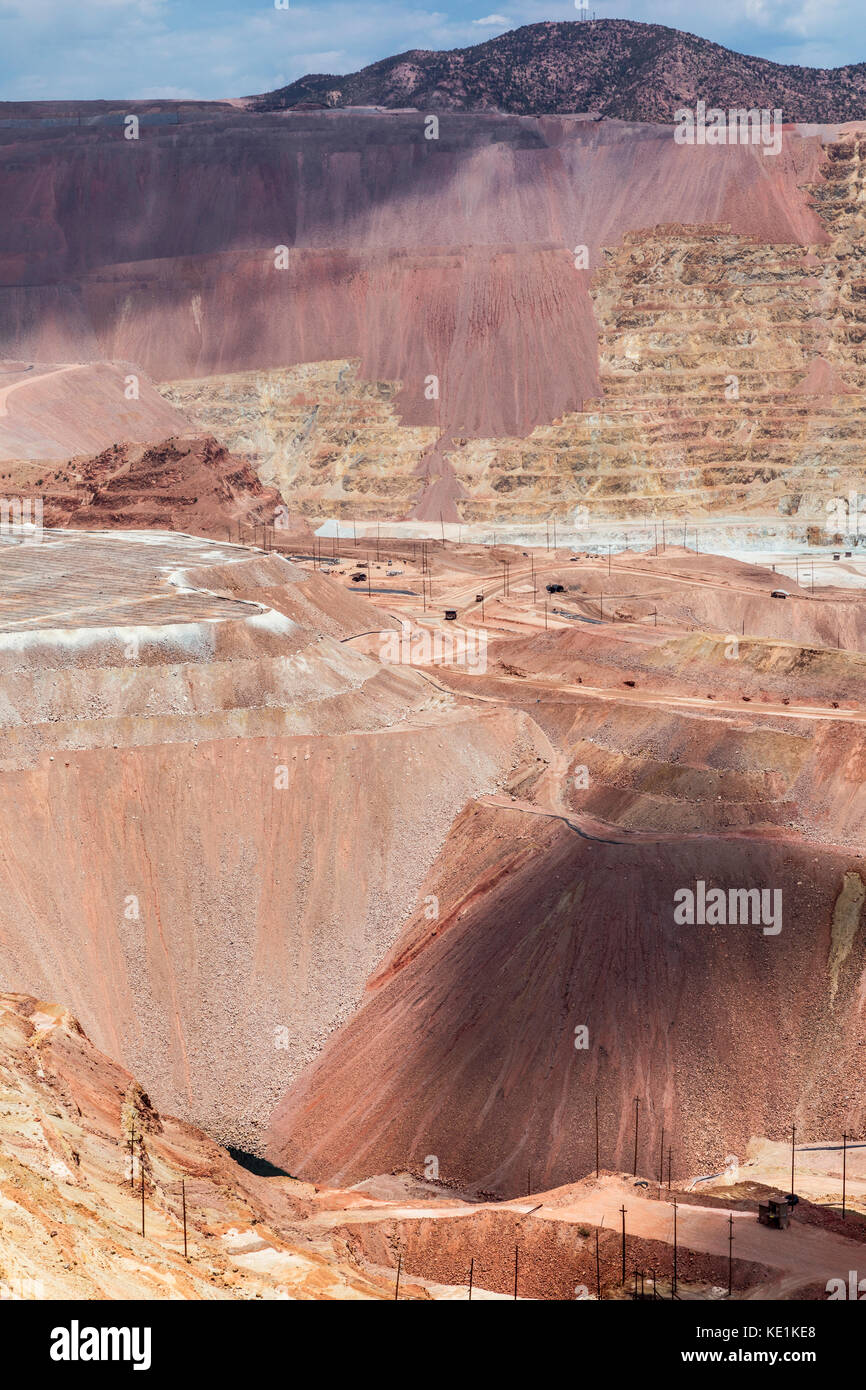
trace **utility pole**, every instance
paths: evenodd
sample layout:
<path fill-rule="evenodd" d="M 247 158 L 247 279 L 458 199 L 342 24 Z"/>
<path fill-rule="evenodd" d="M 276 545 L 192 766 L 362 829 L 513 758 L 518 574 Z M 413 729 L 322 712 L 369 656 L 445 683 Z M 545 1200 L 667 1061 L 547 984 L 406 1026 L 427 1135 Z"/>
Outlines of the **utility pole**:
<path fill-rule="evenodd" d="M 599 1125 L 598 1102 L 598 1097 L 596 1093 L 595 1100 L 595 1157 L 596 1177 L 599 1178 Z"/>
<path fill-rule="evenodd" d="M 622 1220 L 622 1235 L 621 1258 L 621 1282 L 624 1286 L 626 1278 L 626 1245 L 625 1222 L 626 1209 L 624 1205 L 620 1208 Z"/>
<path fill-rule="evenodd" d="M 141 1236 L 145 1237 L 145 1174 L 144 1151 L 144 1141 L 143 1134 L 140 1138 L 140 1171 L 141 1193 Z"/>
<path fill-rule="evenodd" d="M 842 1218 L 846 1219 L 846 1169 L 847 1147 L 847 1134 L 843 1133 L 843 1158 L 842 1181 Z"/>
<path fill-rule="evenodd" d="M 731 1212 L 729 1215 L 729 1259 L 728 1282 L 728 1297 L 730 1298 L 732 1294 L 732 1255 L 733 1233 L 733 1216 Z"/>
<path fill-rule="evenodd" d="M 599 1243 L 599 1229 L 596 1227 L 595 1236 L 596 1277 L 597 1295 L 597 1299 L 601 1301 L 600 1266 Z"/>
<path fill-rule="evenodd" d="M 673 1207 L 673 1266 L 672 1289 L 672 1298 L 676 1296 L 677 1276 L 677 1207 L 676 1200 L 674 1200 Z"/>
<path fill-rule="evenodd" d="M 640 1101 L 636 1096 L 634 1101 L 635 1111 L 634 1155 L 633 1176 L 636 1177 L 637 1172 L 638 1138 L 639 1116 L 639 1107 Z"/>
<path fill-rule="evenodd" d="M 796 1127 L 792 1122 L 792 1138 L 791 1161 L 791 1186 L 790 1191 L 793 1196 L 795 1190 L 794 1186 L 795 1176 L 795 1149 Z"/>
<path fill-rule="evenodd" d="M 664 1179 L 664 1127 L 663 1123 L 661 1129 L 660 1152 L 660 1162 L 659 1187 L 662 1186 Z"/>

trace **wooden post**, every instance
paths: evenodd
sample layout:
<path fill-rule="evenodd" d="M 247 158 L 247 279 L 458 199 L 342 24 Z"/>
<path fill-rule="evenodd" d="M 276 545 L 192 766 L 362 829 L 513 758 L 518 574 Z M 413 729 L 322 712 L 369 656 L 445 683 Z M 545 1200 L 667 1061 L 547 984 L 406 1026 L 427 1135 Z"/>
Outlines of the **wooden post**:
<path fill-rule="evenodd" d="M 672 1298 L 675 1297 L 677 1284 L 677 1206 L 675 1198 L 673 1204 L 673 1264 L 672 1287 Z"/>
<path fill-rule="evenodd" d="M 625 1223 L 626 1209 L 623 1204 L 621 1208 L 622 1224 L 621 1270 L 621 1281 L 624 1286 L 626 1277 L 626 1242 Z"/>
<path fill-rule="evenodd" d="M 729 1259 L 728 1282 L 728 1296 L 731 1297 L 732 1293 L 732 1254 L 733 1232 L 733 1216 L 731 1212 L 729 1215 Z"/>
<path fill-rule="evenodd" d="M 595 1100 L 595 1139 L 596 1177 L 599 1178 L 599 1126 L 598 1103 L 598 1097 L 596 1093 Z"/>
<path fill-rule="evenodd" d="M 794 1186 L 795 1176 L 795 1148 L 796 1128 L 795 1124 L 792 1124 L 792 1139 L 791 1162 L 791 1184 L 790 1191 L 793 1196 L 795 1190 Z"/>

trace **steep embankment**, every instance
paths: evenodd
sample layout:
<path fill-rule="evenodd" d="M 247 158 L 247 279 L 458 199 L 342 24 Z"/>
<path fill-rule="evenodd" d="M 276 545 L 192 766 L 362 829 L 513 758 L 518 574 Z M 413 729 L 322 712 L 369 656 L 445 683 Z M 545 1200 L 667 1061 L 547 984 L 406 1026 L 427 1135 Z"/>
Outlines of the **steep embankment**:
<path fill-rule="evenodd" d="M 0 994 L 0 1203 L 0 1297 L 11 1299 L 113 1299 L 364 1298 L 393 1297 L 391 1282 L 361 1272 L 320 1241 L 318 1249 L 298 1228 L 314 1206 L 313 1193 L 300 1184 L 252 1176 L 203 1132 L 155 1110 L 134 1077 L 92 1046 L 72 1013 L 21 994 Z M 142 1228 L 142 1181 L 144 1189 L 144 1232 Z"/>
<path fill-rule="evenodd" d="M 459 821 L 423 890 L 439 899 L 436 921 L 419 911 L 369 985 L 366 1003 L 281 1103 L 271 1122 L 269 1154 L 304 1176 L 350 1181 L 400 1167 L 421 1173 L 433 1155 L 443 1181 L 509 1196 L 525 1192 L 528 1169 L 535 1188 L 573 1180 L 594 1167 L 594 1097 L 599 1096 L 602 1165 L 624 1168 L 633 1161 L 635 1095 L 641 1099 L 638 1172 L 656 1173 L 663 1124 L 676 1173 L 711 1170 L 758 1132 L 782 1137 L 794 1116 L 802 1132 L 836 1132 L 843 1115 L 862 1125 L 864 1115 L 859 1056 L 866 1043 L 859 996 L 866 941 L 857 921 L 864 889 L 855 854 L 815 856 L 807 845 L 733 837 L 628 834 L 611 827 L 579 833 L 565 824 L 523 811 L 475 806 Z M 778 935 L 764 935 L 760 925 L 681 926 L 673 920 L 674 893 L 699 881 L 725 889 L 756 886 L 780 890 L 783 914 Z"/>
<path fill-rule="evenodd" d="M 64 365 L 0 360 L 0 460 L 63 460 L 73 454 L 101 450 L 120 440 L 142 442 L 191 431 L 183 414 L 169 405 L 137 368 L 103 362 L 74 362 Z M 74 357 L 91 355 L 73 335 L 66 336 L 63 345 Z M 15 351 L 13 334 L 5 339 L 6 351 Z"/>
<path fill-rule="evenodd" d="M 253 1150 L 276 1099 L 360 1000 L 364 984 L 415 904 L 415 893 L 459 812 L 471 798 L 499 786 L 533 744 L 529 724 L 511 710 L 468 710 L 411 671 L 382 667 L 338 639 L 343 633 L 382 627 L 382 616 L 360 598 L 278 559 L 222 544 L 147 532 L 94 535 L 48 532 L 42 542 L 1 547 L 0 702 L 3 723 L 0 972 L 9 987 L 68 1001 L 96 1043 L 135 1072 L 159 1104 L 207 1126 L 210 1133 Z"/>
<path fill-rule="evenodd" d="M 668 127 L 550 117 L 443 115 L 437 139 L 426 139 L 422 113 L 253 113 L 241 110 L 197 115 L 171 126 L 142 123 L 140 141 L 126 141 L 119 125 L 42 126 L 38 120 L 0 131 L 0 197 L 8 213 L 8 235 L 0 261 L 1 351 L 36 364 L 109 359 L 132 363 L 164 385 L 175 404 L 191 411 L 198 429 L 251 456 L 267 481 L 291 490 L 306 512 L 455 518 L 463 490 L 486 512 L 535 511 L 583 500 L 583 476 L 599 472 L 591 423 L 578 412 L 600 393 L 598 327 L 606 338 L 617 295 L 589 297 L 591 276 L 626 233 L 661 225 L 729 224 L 733 256 L 743 240 L 810 247 L 830 240 L 804 189 L 820 179 L 821 137 L 787 130 L 782 153 L 769 159 L 759 146 L 680 147 Z M 560 453 L 573 433 L 583 464 Z M 554 429 L 565 437 L 557 446 L 531 432 Z M 87 439 L 69 453 L 102 447 L 109 439 Z M 74 194 L 81 185 L 91 190 L 86 208 Z M 113 439 L 137 438 L 117 424 Z M 763 295 L 760 266 L 750 273 Z"/>

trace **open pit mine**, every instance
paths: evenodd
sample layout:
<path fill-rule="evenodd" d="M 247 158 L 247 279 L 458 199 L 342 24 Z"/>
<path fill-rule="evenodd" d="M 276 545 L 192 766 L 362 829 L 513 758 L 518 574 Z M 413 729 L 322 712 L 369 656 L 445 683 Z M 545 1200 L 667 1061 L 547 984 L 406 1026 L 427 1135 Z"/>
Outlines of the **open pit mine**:
<path fill-rule="evenodd" d="M 625 1300 L 809 1302 L 866 1295 L 866 532 L 866 84 L 802 70 L 736 58 L 718 91 L 738 106 L 785 104 L 777 144 L 678 142 L 673 117 L 725 51 L 667 29 L 607 21 L 531 27 L 474 49 L 225 101 L 0 102 L 0 1296 L 35 1300 Z M 647 33 L 673 35 L 643 84 L 658 100 L 566 86 L 568 73 L 617 72 Z M 521 47 L 532 82 L 508 87 Z"/>

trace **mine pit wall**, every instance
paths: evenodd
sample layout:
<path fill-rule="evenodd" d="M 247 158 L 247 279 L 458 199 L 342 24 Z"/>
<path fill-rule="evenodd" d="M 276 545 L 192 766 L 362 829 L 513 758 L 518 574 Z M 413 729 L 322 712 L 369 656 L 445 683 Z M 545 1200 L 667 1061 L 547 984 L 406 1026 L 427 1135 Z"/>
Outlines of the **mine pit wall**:
<path fill-rule="evenodd" d="M 417 891 L 454 818 L 469 799 L 496 786 L 531 742 L 523 716 L 497 713 L 383 730 L 303 736 L 220 737 L 220 722 L 186 718 L 182 743 L 44 752 L 35 766 L 4 772 L 0 817 L 0 980 L 8 988 L 66 1002 L 97 1046 L 135 1073 L 159 1107 L 195 1122 L 219 1139 L 256 1152 L 262 1126 L 280 1095 L 360 1002 L 367 977 L 417 904 Z M 275 789 L 275 768 L 286 767 L 287 788 Z"/>
<path fill-rule="evenodd" d="M 718 1171 L 730 1152 L 742 1154 L 755 1133 L 783 1139 L 793 1116 L 803 1137 L 857 1128 L 866 1117 L 858 1056 L 866 1042 L 860 997 L 866 962 L 863 922 L 864 870 L 858 853 L 834 853 L 799 840 L 671 833 L 634 837 L 601 830 L 599 840 L 519 811 L 475 806 L 461 817 L 424 888 L 440 898 L 440 921 L 431 925 L 417 912 L 358 1012 L 286 1095 L 271 1120 L 269 1158 L 302 1177 L 344 1185 L 387 1171 L 424 1172 L 428 1155 L 436 1155 L 442 1181 L 461 1190 L 512 1198 L 524 1193 L 528 1168 L 538 1191 L 575 1181 L 594 1168 L 593 1096 L 600 1096 L 601 1162 L 622 1168 L 632 1163 L 634 1096 L 641 1096 L 639 1172 L 656 1173 L 662 1125 L 674 1151 L 673 1176 Z M 674 922 L 675 892 L 702 880 L 710 887 L 779 889 L 783 918 L 779 934 L 764 934 L 761 924 L 691 925 Z M 588 1028 L 587 1047 L 576 1047 L 576 1026 Z"/>
<path fill-rule="evenodd" d="M 448 518 L 466 523 L 521 522 L 556 510 L 562 519 L 582 503 L 594 518 L 766 516 L 823 523 L 828 499 L 863 489 L 866 475 L 859 446 L 866 424 L 866 319 L 860 275 L 865 140 L 848 130 L 826 147 L 788 132 L 780 158 L 754 161 L 748 148 L 677 152 L 669 131 L 647 127 L 630 133 L 636 153 L 669 182 L 666 204 L 651 195 L 629 206 L 641 179 L 635 169 L 625 189 L 625 133 L 607 128 L 604 157 L 617 153 L 624 165 L 608 172 L 626 201 L 605 219 L 592 207 L 583 230 L 593 273 L 572 269 L 569 247 L 488 248 L 487 261 L 460 271 L 473 284 L 471 310 L 497 352 L 494 363 L 468 333 L 443 356 L 442 325 L 471 306 L 449 284 L 459 256 L 438 266 L 427 353 L 443 375 L 435 429 L 411 397 L 426 369 L 403 348 L 391 368 L 382 357 L 373 378 L 369 351 L 282 369 L 168 383 L 161 388 L 169 401 L 239 450 L 251 450 L 264 480 L 290 487 L 308 515 L 344 517 L 407 516 L 418 502 L 420 461 L 438 433 L 446 462 L 455 472 Z M 520 319 L 530 325 L 532 372 L 513 364 L 511 322 L 527 283 L 534 287 Z M 491 384 L 480 416 L 462 396 L 467 361 Z M 578 363 L 557 356 L 534 314 L 539 304 Z M 508 371 L 522 421 L 518 430 L 507 429 L 502 377 Z M 579 385 L 581 399 L 569 401 L 558 383 L 567 375 Z M 571 173 L 590 184 L 598 172 L 575 165 Z M 690 204 L 679 181 L 686 167 L 692 177 Z M 459 352 L 463 359 L 460 379 L 450 364 Z M 496 427 L 485 430 L 483 416 L 497 413 Z"/>
<path fill-rule="evenodd" d="M 472 1216 L 348 1223 L 334 1231 L 335 1250 L 364 1266 L 396 1270 L 398 1250 L 402 1255 L 402 1277 L 415 1276 L 447 1285 L 468 1285 L 470 1261 L 474 1259 L 474 1286 L 511 1296 L 514 1290 L 514 1250 L 518 1248 L 518 1296 L 523 1298 L 567 1301 L 596 1295 L 595 1227 L 551 1220 L 533 1219 L 505 1210 L 498 1212 L 484 1211 Z M 656 1269 L 658 1282 L 671 1279 L 672 1246 L 664 1242 L 633 1237 L 626 1232 L 627 1291 L 633 1289 L 635 1269 L 645 1274 L 645 1293 L 652 1294 L 652 1269 Z M 679 1282 L 728 1288 L 728 1259 L 678 1246 L 677 1271 Z M 622 1238 L 619 1231 L 601 1230 L 599 1242 L 599 1265 L 602 1294 L 621 1285 Z M 738 1293 L 771 1279 L 773 1271 L 755 1262 L 733 1259 L 732 1284 Z"/>

